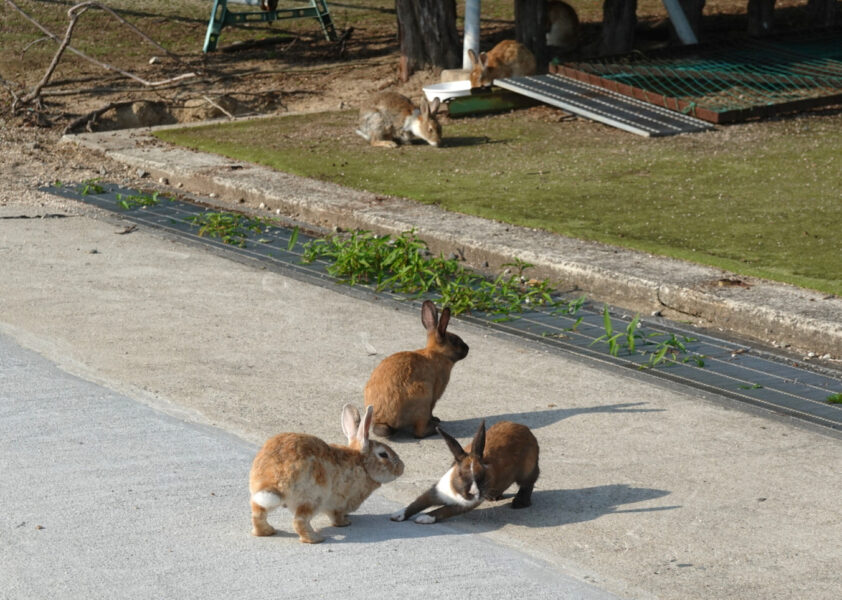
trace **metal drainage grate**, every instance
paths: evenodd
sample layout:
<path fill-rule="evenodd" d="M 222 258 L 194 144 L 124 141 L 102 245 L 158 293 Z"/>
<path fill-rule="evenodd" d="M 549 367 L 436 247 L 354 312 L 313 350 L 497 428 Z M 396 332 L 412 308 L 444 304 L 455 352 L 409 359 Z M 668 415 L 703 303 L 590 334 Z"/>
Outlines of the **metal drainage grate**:
<path fill-rule="evenodd" d="M 842 405 L 829 402 L 829 398 L 842 395 L 842 376 L 839 372 L 797 362 L 788 358 L 755 350 L 749 346 L 698 333 L 666 320 L 640 320 L 640 328 L 633 328 L 638 351 L 629 353 L 627 344 L 612 355 L 609 345 L 599 339 L 606 334 L 604 308 L 580 299 L 566 298 L 567 302 L 559 308 L 539 307 L 502 322 L 498 315 L 484 313 L 462 314 L 458 318 L 496 331 L 511 334 L 541 346 L 618 367 L 633 369 L 660 379 L 678 383 L 833 429 L 842 432 Z M 87 203 L 119 214 L 129 221 L 163 230 L 187 240 L 214 248 L 241 259 L 251 260 L 307 282 L 357 294 L 374 294 L 394 300 L 418 302 L 422 299 L 375 289 L 371 286 L 343 287 L 327 272 L 328 262 L 320 260 L 307 264 L 302 263 L 304 244 L 314 239 L 296 229 L 264 224 L 258 232 L 245 232 L 241 246 L 201 235 L 193 218 L 220 210 L 183 201 L 160 197 L 144 206 L 126 200 L 139 192 L 108 184 L 41 188 L 49 193 Z M 634 317 L 610 312 L 609 317 L 614 331 L 625 334 Z M 675 354 L 668 347 L 663 361 L 654 366 L 648 365 L 655 353 L 674 342 Z"/>

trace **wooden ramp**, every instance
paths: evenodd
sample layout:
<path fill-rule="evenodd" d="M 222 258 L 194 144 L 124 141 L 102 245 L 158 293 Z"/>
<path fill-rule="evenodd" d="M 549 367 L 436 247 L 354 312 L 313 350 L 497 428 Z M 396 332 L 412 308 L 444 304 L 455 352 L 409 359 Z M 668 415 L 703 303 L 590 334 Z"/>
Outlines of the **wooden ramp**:
<path fill-rule="evenodd" d="M 703 120 L 642 101 L 562 75 L 549 74 L 498 79 L 493 82 L 496 86 L 560 108 L 571 113 L 643 136 L 663 136 L 701 131 L 711 129 L 713 125 Z"/>

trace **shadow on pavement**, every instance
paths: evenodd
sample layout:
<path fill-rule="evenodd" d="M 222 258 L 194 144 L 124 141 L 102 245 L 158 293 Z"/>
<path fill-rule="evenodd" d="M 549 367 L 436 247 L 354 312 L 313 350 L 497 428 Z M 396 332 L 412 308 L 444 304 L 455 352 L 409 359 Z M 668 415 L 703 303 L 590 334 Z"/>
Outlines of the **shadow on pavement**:
<path fill-rule="evenodd" d="M 496 503 L 488 502 L 471 512 L 444 522 L 431 525 L 422 525 L 409 521 L 399 523 L 390 521 L 388 514 L 369 514 L 351 515 L 352 524 L 350 529 L 326 527 L 321 532 L 329 538 L 325 542 L 358 543 L 375 542 L 401 538 L 416 538 L 446 535 L 483 533 L 497 530 L 508 524 L 534 528 L 557 527 L 569 524 L 589 521 L 610 514 L 673 510 L 681 507 L 676 505 L 633 508 L 619 508 L 625 505 L 657 499 L 668 495 L 670 491 L 630 486 L 624 483 L 568 490 L 536 490 L 533 495 L 531 507 L 519 510 L 510 509 L 511 494 Z"/>
<path fill-rule="evenodd" d="M 568 418 L 583 414 L 596 414 L 600 413 L 619 414 L 653 412 L 663 412 L 663 409 L 638 408 L 645 405 L 645 402 L 637 402 L 578 408 L 554 408 L 545 410 L 516 413 L 509 413 L 464 419 L 442 421 L 441 426 L 448 433 L 456 437 L 470 437 L 474 435 L 481 420 L 485 418 L 487 428 L 500 421 L 513 421 L 527 426 L 534 430 L 551 425 Z M 400 432 L 388 440 L 392 442 L 417 441 L 410 435 Z M 440 436 L 435 435 L 427 439 L 433 439 Z"/>

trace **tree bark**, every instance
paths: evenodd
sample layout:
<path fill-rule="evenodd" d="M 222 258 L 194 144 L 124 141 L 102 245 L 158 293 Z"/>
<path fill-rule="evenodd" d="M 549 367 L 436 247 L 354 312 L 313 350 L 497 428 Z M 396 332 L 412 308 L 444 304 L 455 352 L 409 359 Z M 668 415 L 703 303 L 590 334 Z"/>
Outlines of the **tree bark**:
<path fill-rule="evenodd" d="M 747 31 L 750 36 L 761 36 L 772 32 L 774 28 L 774 8 L 775 0 L 748 0 L 747 11 L 748 22 Z"/>
<path fill-rule="evenodd" d="M 546 0 L 515 0 L 515 25 L 516 39 L 532 51 L 535 56 L 539 71 L 543 69 L 548 60 L 548 54 L 546 42 L 547 26 L 547 11 Z"/>
<path fill-rule="evenodd" d="M 604 0 L 603 7 L 603 14 L 602 37 L 600 48 L 600 54 L 606 55 L 627 53 L 633 49 L 634 39 L 634 33 L 636 25 L 636 14 L 637 0 Z"/>
<path fill-rule="evenodd" d="M 429 67 L 450 68 L 460 68 L 462 63 L 461 50 L 461 42 L 456 27 L 456 0 L 396 0 L 396 8 L 401 55 L 400 74 L 402 80 L 407 80 L 411 74 L 417 70 Z"/>
<path fill-rule="evenodd" d="M 837 22 L 837 0 L 808 0 L 807 7 L 809 25 L 813 27 L 824 28 L 833 27 Z"/>

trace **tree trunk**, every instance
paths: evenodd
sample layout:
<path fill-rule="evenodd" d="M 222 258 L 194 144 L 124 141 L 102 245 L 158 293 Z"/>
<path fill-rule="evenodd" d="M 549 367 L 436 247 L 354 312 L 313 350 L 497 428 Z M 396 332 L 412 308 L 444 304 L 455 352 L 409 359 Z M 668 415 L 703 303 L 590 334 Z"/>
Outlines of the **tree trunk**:
<path fill-rule="evenodd" d="M 461 43 L 456 27 L 456 7 L 455 0 L 396 0 L 396 8 L 401 56 L 401 79 L 407 80 L 412 73 L 419 69 L 430 67 L 449 68 L 461 68 Z"/>
<path fill-rule="evenodd" d="M 515 0 L 515 23 L 516 39 L 532 51 L 535 56 L 539 71 L 544 68 L 548 60 L 548 55 L 546 42 L 547 26 L 547 11 L 546 0 Z"/>
<path fill-rule="evenodd" d="M 810 26 L 820 28 L 829 28 L 834 26 L 837 21 L 837 4 L 836 0 L 808 0 L 807 6 L 808 18 L 808 22 Z"/>
<path fill-rule="evenodd" d="M 634 39 L 634 33 L 636 25 L 636 12 L 637 0 L 604 0 L 603 9 L 602 39 L 599 53 L 606 55 L 627 53 L 633 49 Z"/>
<path fill-rule="evenodd" d="M 775 0 L 748 0 L 747 12 L 748 22 L 747 31 L 750 36 L 760 36 L 772 32 L 774 28 L 774 8 Z"/>

